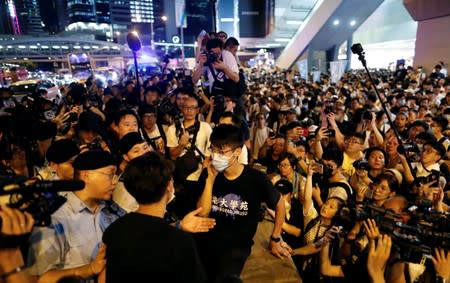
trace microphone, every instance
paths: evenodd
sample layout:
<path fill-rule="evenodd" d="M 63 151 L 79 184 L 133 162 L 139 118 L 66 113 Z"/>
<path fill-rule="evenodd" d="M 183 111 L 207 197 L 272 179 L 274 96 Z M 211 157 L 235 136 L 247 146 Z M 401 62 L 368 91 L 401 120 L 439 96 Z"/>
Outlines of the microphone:
<path fill-rule="evenodd" d="M 24 182 L 17 184 L 10 184 L 3 187 L 0 191 L 0 196 L 5 195 L 9 195 L 19 193 L 29 193 L 49 191 L 51 192 L 68 191 L 75 191 L 82 190 L 86 184 L 82 181 L 78 180 L 60 180 L 42 181 L 28 180 Z"/>

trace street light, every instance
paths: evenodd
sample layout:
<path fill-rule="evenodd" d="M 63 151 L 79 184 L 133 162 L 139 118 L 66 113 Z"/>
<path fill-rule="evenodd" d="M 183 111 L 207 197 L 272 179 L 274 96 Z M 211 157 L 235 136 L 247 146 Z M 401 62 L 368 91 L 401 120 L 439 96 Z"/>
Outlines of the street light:
<path fill-rule="evenodd" d="M 154 51 L 155 48 L 154 43 L 154 19 L 151 19 L 150 23 L 151 33 L 151 47 Z M 163 15 L 162 17 L 161 15 L 161 20 L 165 22 L 166 22 L 168 18 L 166 17 L 168 16 Z"/>
<path fill-rule="evenodd" d="M 136 52 L 140 50 L 141 48 L 141 42 L 138 36 L 136 31 L 131 31 L 133 32 L 128 33 L 127 38 L 127 42 L 129 47 L 132 51 L 133 53 L 135 69 L 136 77 L 136 89 L 140 90 L 140 84 L 139 80 L 138 71 L 137 57 Z"/>
<path fill-rule="evenodd" d="M 151 40 L 150 44 L 153 51 L 155 49 L 154 42 L 154 21 L 153 17 L 150 21 L 150 30 Z"/>

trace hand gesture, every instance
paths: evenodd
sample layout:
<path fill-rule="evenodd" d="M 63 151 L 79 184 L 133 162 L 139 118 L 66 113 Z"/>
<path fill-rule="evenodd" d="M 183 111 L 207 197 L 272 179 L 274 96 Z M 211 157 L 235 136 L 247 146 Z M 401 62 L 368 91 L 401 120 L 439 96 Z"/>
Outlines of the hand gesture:
<path fill-rule="evenodd" d="M 210 110 L 211 111 L 215 110 L 214 109 L 215 104 L 214 101 L 214 96 L 211 96 L 210 99 L 210 104 L 209 102 Z"/>
<path fill-rule="evenodd" d="M 286 243 L 282 241 L 276 242 L 270 240 L 269 243 L 269 248 L 272 254 L 276 256 L 281 259 L 284 257 L 290 257 L 291 255 L 292 250 L 290 246 Z"/>
<path fill-rule="evenodd" d="M 435 251 L 435 255 L 431 258 L 437 275 L 441 276 L 443 279 L 448 280 L 450 279 L 450 253 L 441 248 L 437 249 L 436 247 Z"/>
<path fill-rule="evenodd" d="M 314 169 L 316 165 L 315 166 L 314 162 L 311 162 L 308 166 L 307 170 L 307 174 L 308 176 L 312 176 L 314 172 Z"/>
<path fill-rule="evenodd" d="M 432 187 L 433 201 L 433 205 L 436 210 L 439 211 L 443 212 L 443 202 L 445 194 L 443 190 L 444 189 L 440 187 L 435 189 L 433 188 Z"/>
<path fill-rule="evenodd" d="M 358 184 L 360 185 L 356 186 L 356 200 L 361 202 L 364 201 L 365 197 L 369 187 L 367 185 L 363 184 Z"/>
<path fill-rule="evenodd" d="M 213 68 L 218 70 L 222 70 L 226 69 L 226 66 L 223 61 L 219 60 L 215 61 L 217 62 L 212 63 Z"/>
<path fill-rule="evenodd" d="M 324 127 L 322 127 L 322 129 L 321 127 L 317 133 L 316 138 L 317 142 L 318 141 L 322 140 L 324 137 L 328 137 L 328 129 Z"/>
<path fill-rule="evenodd" d="M 433 200 L 433 190 L 434 190 L 431 186 L 437 181 L 431 181 L 431 182 L 423 184 L 420 184 L 419 191 L 419 196 L 420 196 L 427 199 Z"/>
<path fill-rule="evenodd" d="M 218 172 L 214 167 L 212 164 L 212 162 L 209 162 L 209 164 L 207 166 L 208 177 L 206 178 L 214 180 L 218 173 Z"/>
<path fill-rule="evenodd" d="M 216 223 L 215 219 L 211 218 L 201 217 L 197 215 L 202 211 L 202 207 L 200 207 L 193 211 L 192 211 L 185 216 L 180 222 L 180 226 L 183 231 L 191 233 L 206 232 L 207 232 L 214 227 Z"/>
<path fill-rule="evenodd" d="M 376 120 L 376 116 L 373 112 L 372 114 L 372 118 L 370 122 L 370 127 L 372 130 L 376 128 L 377 127 Z"/>
<path fill-rule="evenodd" d="M 96 257 L 95 258 L 89 265 L 90 268 L 93 274 L 96 275 L 103 271 L 106 265 L 106 245 L 102 243 L 99 248 L 99 250 Z"/>
<path fill-rule="evenodd" d="M 365 180 L 368 178 L 368 171 L 363 169 L 356 169 L 355 172 L 358 177 L 360 177 L 360 179 Z"/>
<path fill-rule="evenodd" d="M 188 132 L 185 130 L 184 129 L 180 137 L 178 142 L 179 144 L 180 145 L 184 147 L 188 142 L 190 137 Z"/>
<path fill-rule="evenodd" d="M 351 241 L 355 240 L 357 236 L 360 232 L 361 228 L 361 222 L 356 222 L 352 229 L 348 232 L 347 236 L 347 240 Z"/>
<path fill-rule="evenodd" d="M 337 126 L 335 118 L 335 114 L 334 113 L 331 113 L 327 114 L 327 119 L 330 124 L 334 130 L 335 128 L 336 130 Z"/>
<path fill-rule="evenodd" d="M 1 234 L 6 235 L 13 236 L 17 236 L 29 233 L 32 229 L 34 224 L 34 220 L 32 216 L 27 212 L 23 212 L 17 209 L 11 208 L 3 204 L 0 209 L 1 229 Z"/>
<path fill-rule="evenodd" d="M 62 112 L 58 114 L 58 115 L 53 118 L 52 122 L 56 124 L 58 129 L 59 128 L 62 127 L 65 122 L 67 121 L 70 116 L 70 112 Z"/>
<path fill-rule="evenodd" d="M 275 137 L 268 137 L 266 140 L 266 142 L 267 146 L 271 147 L 275 142 Z"/>
<path fill-rule="evenodd" d="M 374 219 L 367 219 L 367 220 L 363 222 L 363 227 L 364 225 L 366 235 L 368 236 L 369 240 L 373 240 L 377 239 L 380 235 L 380 233 L 377 225 Z"/>
<path fill-rule="evenodd" d="M 369 244 L 369 252 L 368 256 L 367 265 L 368 272 L 371 278 L 372 278 L 372 282 L 384 282 L 384 273 L 388 259 L 389 259 L 392 243 L 391 237 L 387 235 L 383 235 L 376 240 L 371 240 Z"/>
<path fill-rule="evenodd" d="M 342 227 L 334 226 L 333 226 L 328 230 L 327 230 L 323 238 L 322 238 L 324 242 L 328 243 L 335 239 L 336 235 L 340 232 Z"/>
<path fill-rule="evenodd" d="M 296 147 L 294 143 L 292 142 L 288 142 L 287 149 L 285 150 L 289 153 L 293 154 L 295 156 L 296 151 Z"/>

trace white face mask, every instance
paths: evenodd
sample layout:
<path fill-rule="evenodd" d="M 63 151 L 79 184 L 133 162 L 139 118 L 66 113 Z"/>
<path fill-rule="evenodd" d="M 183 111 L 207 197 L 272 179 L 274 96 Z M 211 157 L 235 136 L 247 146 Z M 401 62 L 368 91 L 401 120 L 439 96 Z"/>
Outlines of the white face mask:
<path fill-rule="evenodd" d="M 218 172 L 222 172 L 229 167 L 229 165 L 231 157 L 228 157 L 222 154 L 214 153 L 212 155 L 212 164 L 214 167 Z"/>
<path fill-rule="evenodd" d="M 293 97 L 296 98 L 297 98 L 297 92 L 292 92 Z"/>

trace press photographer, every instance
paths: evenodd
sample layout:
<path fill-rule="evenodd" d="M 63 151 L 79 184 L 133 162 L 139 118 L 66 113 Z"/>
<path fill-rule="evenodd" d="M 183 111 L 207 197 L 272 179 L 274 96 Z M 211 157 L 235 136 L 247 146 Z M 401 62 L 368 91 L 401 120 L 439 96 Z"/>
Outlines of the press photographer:
<path fill-rule="evenodd" d="M 239 71 L 236 59 L 230 51 L 223 49 L 223 43 L 220 39 L 217 38 L 213 39 L 209 39 L 206 44 L 205 49 L 200 51 L 201 53 L 198 58 L 198 63 L 192 76 L 194 86 L 204 74 L 206 82 L 208 82 L 206 86 L 209 91 L 210 96 L 214 96 L 216 101 L 221 101 L 218 97 L 226 95 L 231 97 L 235 96 L 233 92 L 237 90 L 236 85 L 239 81 Z M 219 105 L 215 107 L 217 111 Z"/>

